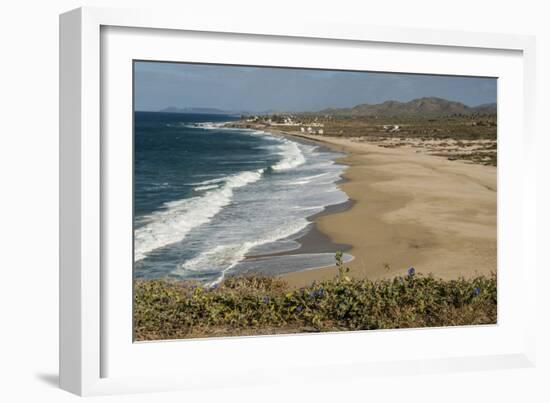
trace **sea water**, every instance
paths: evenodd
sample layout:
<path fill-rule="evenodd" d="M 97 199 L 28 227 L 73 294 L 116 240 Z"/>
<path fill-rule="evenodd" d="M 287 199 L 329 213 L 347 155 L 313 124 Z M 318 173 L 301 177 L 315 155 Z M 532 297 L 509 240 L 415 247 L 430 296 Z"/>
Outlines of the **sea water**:
<path fill-rule="evenodd" d="M 184 279 L 194 279 L 213 284 L 229 275 L 254 272 L 274 274 L 333 265 L 335 252 L 323 251 L 305 254 L 296 253 L 300 245 L 296 240 L 312 229 L 311 217 L 329 206 L 346 202 L 349 198 L 337 185 L 346 166 L 334 162 L 342 155 L 312 144 L 274 135 L 259 130 L 226 128 L 224 124 L 238 117 L 223 115 L 186 114 L 135 112 L 134 165 L 134 270 L 136 278 L 174 277 Z"/>

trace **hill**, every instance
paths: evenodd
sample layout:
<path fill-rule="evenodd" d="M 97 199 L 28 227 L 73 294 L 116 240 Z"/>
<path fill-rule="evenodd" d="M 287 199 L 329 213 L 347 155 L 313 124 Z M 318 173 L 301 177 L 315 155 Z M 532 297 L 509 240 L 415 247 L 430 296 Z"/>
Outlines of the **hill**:
<path fill-rule="evenodd" d="M 406 102 L 391 100 L 378 104 L 361 104 L 351 108 L 331 108 L 320 111 L 319 114 L 325 114 L 337 116 L 411 116 L 435 116 L 459 114 L 467 115 L 476 114 L 496 114 L 496 104 L 485 104 L 474 107 L 468 106 L 460 102 L 446 100 L 441 98 L 433 97 L 425 97 Z"/>

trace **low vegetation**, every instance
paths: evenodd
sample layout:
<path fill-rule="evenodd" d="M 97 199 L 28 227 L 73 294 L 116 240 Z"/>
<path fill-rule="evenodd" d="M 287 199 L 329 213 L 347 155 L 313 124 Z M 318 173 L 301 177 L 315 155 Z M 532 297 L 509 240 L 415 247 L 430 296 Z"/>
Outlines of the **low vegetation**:
<path fill-rule="evenodd" d="M 497 166 L 497 113 L 476 113 L 465 114 L 456 113 L 434 116 L 419 114 L 412 115 L 402 114 L 395 116 L 390 115 L 370 116 L 342 116 L 311 114 L 298 114 L 288 117 L 284 115 L 273 115 L 255 118 L 251 121 L 245 119 L 240 121 L 232 122 L 231 126 L 261 129 L 274 128 L 296 135 L 311 134 L 352 139 L 354 141 L 366 142 L 388 148 L 413 147 L 420 152 L 445 157 L 450 160 L 463 160 L 475 164 Z M 277 126 L 277 123 L 291 118 L 294 125 Z M 311 128 L 311 132 L 306 131 Z"/>
<path fill-rule="evenodd" d="M 339 252 L 336 256 L 338 274 L 334 279 L 317 283 L 301 289 L 292 289 L 281 279 L 267 277 L 249 276 L 228 278 L 216 287 L 206 288 L 195 282 L 163 280 L 138 280 L 135 285 L 134 302 L 134 328 L 136 340 L 150 340 L 226 336 L 335 331 L 366 330 L 485 324 L 495 324 L 497 316 L 497 297 L 496 276 L 445 281 L 416 273 L 414 268 L 410 268 L 401 276 L 391 279 L 374 281 L 350 278 L 342 260 L 342 256 Z"/>

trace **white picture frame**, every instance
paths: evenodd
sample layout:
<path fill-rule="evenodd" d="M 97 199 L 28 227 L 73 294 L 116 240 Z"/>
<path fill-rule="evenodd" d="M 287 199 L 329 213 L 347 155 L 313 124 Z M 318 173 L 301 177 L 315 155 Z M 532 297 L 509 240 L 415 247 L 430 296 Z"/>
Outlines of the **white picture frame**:
<path fill-rule="evenodd" d="M 535 182 L 534 141 L 535 41 L 528 36 L 360 26 L 304 20 L 299 24 L 282 21 L 202 18 L 147 10 L 123 10 L 83 7 L 60 16 L 60 384 L 63 389 L 81 395 L 127 393 L 265 383 L 353 376 L 526 367 L 535 365 L 535 323 L 529 312 L 535 312 Z M 506 270 L 503 278 L 499 277 L 499 325 L 486 327 L 373 332 L 350 332 L 342 334 L 271 336 L 133 344 L 128 344 L 127 305 L 115 306 L 111 294 L 123 277 L 114 277 L 105 271 L 111 259 L 103 228 L 107 226 L 105 212 L 110 176 L 107 148 L 111 152 L 132 146 L 124 137 L 115 144 L 101 135 L 111 131 L 111 124 L 127 124 L 129 115 L 114 123 L 109 120 L 110 106 L 121 112 L 127 111 L 128 81 L 117 85 L 101 76 L 122 77 L 127 67 L 123 62 L 138 57 L 123 41 L 139 34 L 143 49 L 159 42 L 155 57 L 170 57 L 170 48 L 189 32 L 196 39 L 215 34 L 213 41 L 251 40 L 255 43 L 298 43 L 303 46 L 319 40 L 319 46 L 330 46 L 335 50 L 346 45 L 385 47 L 430 53 L 448 53 L 449 61 L 438 66 L 438 73 L 453 73 L 452 59 L 469 52 L 472 59 L 490 56 L 472 72 L 490 72 L 491 55 L 513 55 L 508 63 L 503 59 L 501 68 L 511 91 L 521 99 L 521 112 L 507 120 L 508 114 L 501 118 L 501 106 L 509 110 L 519 102 L 499 98 L 499 266 L 516 264 L 518 271 Z M 319 343 L 332 347 L 343 344 L 341 356 L 319 360 L 313 359 L 305 366 L 299 363 L 307 354 L 312 355 Z M 394 353 L 378 356 L 348 355 L 366 340 L 382 353 L 393 343 Z M 245 62 L 268 65 L 274 63 L 267 53 L 251 52 Z M 139 353 L 139 361 L 166 368 L 156 374 L 133 369 Z M 411 354 L 397 346 L 404 338 L 426 349 Z M 191 61 L 204 57 L 211 61 L 230 63 L 229 55 L 203 56 L 197 51 Z M 208 365 L 201 365 L 201 357 L 220 358 L 220 368 L 217 372 Z M 523 135 L 507 136 L 501 141 L 501 125 L 505 134 L 508 123 Z M 111 65 L 102 58 L 114 57 L 107 48 L 118 49 L 117 56 L 125 59 Z M 522 305 L 516 304 L 509 291 L 514 284 L 521 285 L 517 292 Z M 168 357 L 187 356 L 185 361 L 169 362 Z M 501 184 L 507 197 L 505 204 L 500 203 Z M 460 348 L 445 347 L 453 341 L 462 341 Z M 283 348 L 293 353 L 277 361 Z M 406 70 L 423 69 L 422 64 L 411 64 Z M 376 65 L 378 69 L 391 71 L 381 61 Z M 258 356 L 271 364 L 262 368 Z M 314 62 L 310 67 L 323 67 L 322 62 Z M 500 168 L 514 165 L 514 172 Z M 514 251 L 509 251 L 506 245 L 515 245 Z M 104 33 L 114 34 L 108 40 Z M 120 129 L 127 133 L 127 125 Z"/>

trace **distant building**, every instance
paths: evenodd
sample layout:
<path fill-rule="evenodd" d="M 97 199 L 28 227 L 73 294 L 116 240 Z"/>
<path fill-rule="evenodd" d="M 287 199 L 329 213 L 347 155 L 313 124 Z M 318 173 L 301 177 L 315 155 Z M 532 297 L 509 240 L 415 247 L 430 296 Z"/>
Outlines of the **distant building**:
<path fill-rule="evenodd" d="M 400 126 L 398 125 L 383 125 L 383 129 L 386 131 L 392 133 L 401 131 L 400 130 Z"/>

